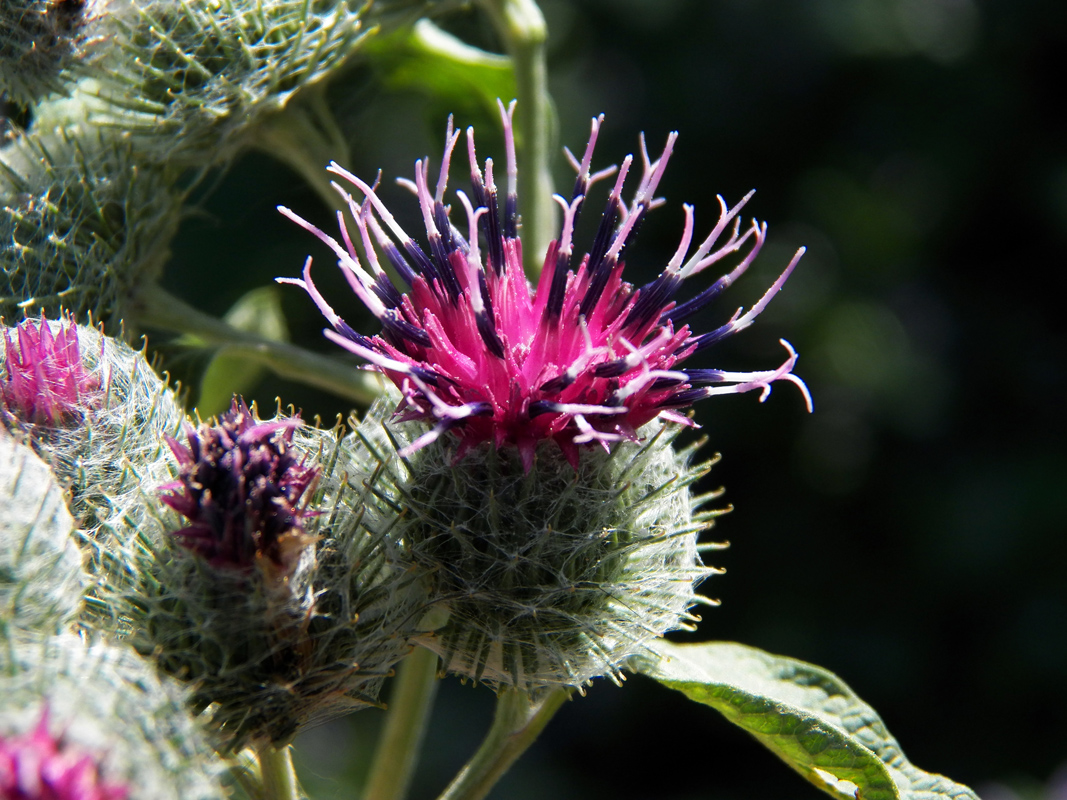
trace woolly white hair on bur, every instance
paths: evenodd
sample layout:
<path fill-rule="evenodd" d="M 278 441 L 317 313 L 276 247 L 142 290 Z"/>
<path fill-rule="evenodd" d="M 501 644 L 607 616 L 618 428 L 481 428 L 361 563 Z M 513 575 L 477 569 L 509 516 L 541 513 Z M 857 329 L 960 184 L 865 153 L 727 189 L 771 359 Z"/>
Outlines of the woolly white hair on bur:
<path fill-rule="evenodd" d="M 74 522 L 65 505 L 65 496 L 48 467 L 27 447 L 16 442 L 0 428 L 0 619 L 16 627 L 49 631 L 73 621 L 80 612 L 83 594 L 88 582 L 81 564 L 81 555 L 73 538 Z"/>
<path fill-rule="evenodd" d="M 0 740 L 30 733 L 44 717 L 52 736 L 61 736 L 63 746 L 81 758 L 93 758 L 103 779 L 129 788 L 129 800 L 215 800 L 226 795 L 220 781 L 225 767 L 210 746 L 204 731 L 187 713 L 185 692 L 173 681 L 159 676 L 155 669 L 126 646 L 87 641 L 72 633 L 45 636 L 32 632 L 0 629 Z"/>

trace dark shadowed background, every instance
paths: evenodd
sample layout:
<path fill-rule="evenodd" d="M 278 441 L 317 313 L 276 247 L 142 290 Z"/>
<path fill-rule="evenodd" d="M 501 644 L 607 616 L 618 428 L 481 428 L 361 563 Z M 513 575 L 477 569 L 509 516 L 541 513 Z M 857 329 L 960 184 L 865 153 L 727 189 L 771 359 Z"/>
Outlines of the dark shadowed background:
<path fill-rule="evenodd" d="M 723 453 L 708 488 L 723 484 L 734 510 L 711 533 L 733 545 L 710 560 L 729 571 L 704 587 L 724 605 L 705 613 L 698 637 L 735 640 L 814 662 L 836 671 L 879 711 L 914 763 L 973 786 L 988 800 L 1041 797 L 1067 762 L 1067 491 L 1065 339 L 1056 284 L 1067 252 L 1067 4 L 1058 0 L 544 0 L 551 35 L 550 70 L 561 143 L 580 151 L 593 113 L 607 113 L 595 166 L 621 162 L 644 130 L 654 151 L 672 129 L 682 133 L 660 192 L 669 202 L 650 217 L 629 257 L 629 279 L 642 282 L 667 263 L 681 234 L 683 201 L 696 204 L 698 236 L 715 222 L 718 192 L 731 202 L 757 187 L 748 212 L 770 222 L 769 243 L 749 274 L 691 324 L 707 331 L 759 297 L 801 243 L 810 248 L 798 270 L 755 327 L 701 356 L 699 365 L 741 370 L 773 367 L 784 357 L 777 339 L 787 337 L 802 355 L 797 369 L 815 396 L 815 413 L 807 416 L 798 393 L 785 383 L 761 406 L 754 395 L 708 400 L 697 410 L 709 454 Z M 635 676 L 622 690 L 602 681 L 566 707 L 492 797 L 633 800 L 817 797 L 818 793 L 712 711 Z M 232 166 L 183 226 L 167 276 L 169 287 L 220 314 L 246 291 L 297 271 L 308 252 L 320 259 L 317 280 L 336 307 L 357 329 L 373 330 L 321 247 L 272 210 L 280 202 L 330 227 L 328 212 L 294 175 L 265 156 L 251 155 Z M 370 66 L 360 66 L 331 90 L 360 175 L 412 176 L 415 157 L 439 154 L 447 112 L 479 129 L 479 153 L 499 153 L 497 123 L 474 101 L 465 108 L 385 89 Z M 447 680 L 442 688 L 414 797 L 432 798 L 474 749 L 491 716 L 491 692 Z M 382 714 L 370 710 L 306 734 L 298 741 L 301 774 L 316 799 L 351 797 Z M 270 407 L 275 396 L 330 419 L 348 408 L 335 398 L 268 378 L 254 395 Z M 294 339 L 325 352 L 321 318 L 302 291 L 281 291 Z M 470 42 L 497 47 L 474 12 L 441 21 Z M 193 382 L 203 363 L 171 357 L 170 368 Z M 393 205 L 415 206 L 403 190 L 386 188 Z M 557 187 L 569 191 L 571 176 L 560 158 Z"/>

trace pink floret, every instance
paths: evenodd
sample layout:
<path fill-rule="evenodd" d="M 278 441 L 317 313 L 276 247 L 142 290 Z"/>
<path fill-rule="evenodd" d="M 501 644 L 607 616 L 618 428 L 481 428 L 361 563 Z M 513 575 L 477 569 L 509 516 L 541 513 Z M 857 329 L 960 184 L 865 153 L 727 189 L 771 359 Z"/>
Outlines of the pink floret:
<path fill-rule="evenodd" d="M 98 760 L 92 756 L 68 746 L 59 738 L 53 737 L 48 728 L 48 712 L 45 708 L 35 731 L 21 736 L 6 737 L 0 734 L 0 800 L 126 800 L 130 793 L 128 788 L 116 783 L 106 782 L 100 777 Z"/>
<path fill-rule="evenodd" d="M 278 209 L 331 247 L 351 288 L 382 324 L 382 333 L 368 338 L 349 327 L 324 299 L 311 279 L 309 257 L 300 279 L 278 279 L 304 288 L 333 327 L 325 335 L 387 375 L 404 395 L 396 414 L 400 421 L 420 420 L 433 426 L 401 453 L 411 453 L 450 431 L 459 439 L 456 458 L 480 443 L 517 447 L 528 469 L 539 441 L 552 438 L 576 466 L 580 446 L 636 439 L 639 427 L 659 416 L 690 424 L 678 410 L 711 395 L 761 390 L 764 399 L 774 381 L 786 379 L 799 387 L 810 410 L 810 396 L 802 380 L 792 373 L 797 353 L 783 340 L 789 358 L 777 369 L 748 373 L 681 367 L 687 358 L 751 324 L 785 282 L 804 252 L 801 248 L 757 305 L 709 333 L 696 336 L 682 320 L 702 308 L 746 270 L 764 243 L 766 223 L 743 226 L 739 215 L 752 193 L 731 208 L 719 197 L 719 220 L 692 254 L 693 208 L 685 205 L 685 230 L 677 252 L 658 278 L 638 289 L 623 280 L 623 256 L 645 214 L 662 203 L 655 195 L 678 134 L 671 134 L 659 159 L 651 160 L 642 140 L 643 173 L 629 205 L 620 198 L 634 158 L 628 155 L 620 167 L 591 172 L 591 161 L 602 117 L 593 120 L 590 139 L 581 162 L 567 152 L 579 176 L 571 199 L 555 196 L 564 218 L 560 236 L 550 245 L 536 289 L 525 278 L 518 228 L 512 106 L 501 110 L 507 153 L 507 192 L 501 209 L 490 158 L 481 169 L 475 154 L 473 129 L 466 130 L 472 193 L 455 192 L 468 217 L 464 231 L 452 223 L 444 199 L 452 153 L 460 136 L 449 121 L 444 155 L 435 191 L 431 189 L 428 162 L 416 161 L 415 191 L 427 231 L 428 252 L 405 233 L 369 184 L 334 163 L 328 169 L 361 192 L 361 203 L 335 183 L 351 213 L 363 251 L 358 252 L 341 213 L 337 214 L 343 244 L 287 209 Z M 591 249 L 575 262 L 572 235 L 591 185 L 618 172 Z M 679 304 L 674 298 L 685 280 L 733 254 L 741 254 L 733 268 L 697 296 Z M 380 251 L 408 287 L 405 293 L 397 289 L 379 261 Z"/>
<path fill-rule="evenodd" d="M 39 320 L 26 320 L 4 335 L 5 358 L 3 371 L 0 375 L 0 401 L 7 410 L 22 420 L 51 426 L 59 425 L 79 416 L 86 406 L 97 395 L 100 384 L 98 377 L 89 373 L 84 365 L 79 344 L 77 326 L 69 319 L 63 320 L 54 328 L 43 318 Z"/>

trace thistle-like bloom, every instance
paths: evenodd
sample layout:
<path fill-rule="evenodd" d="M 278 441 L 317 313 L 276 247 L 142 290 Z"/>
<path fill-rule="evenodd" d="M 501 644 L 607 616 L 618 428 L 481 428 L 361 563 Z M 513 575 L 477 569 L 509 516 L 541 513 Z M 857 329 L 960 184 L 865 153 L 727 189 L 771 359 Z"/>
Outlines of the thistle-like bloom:
<path fill-rule="evenodd" d="M 189 519 L 193 524 L 174 532 L 181 544 L 217 566 L 249 570 L 257 563 L 271 564 L 283 578 L 292 572 L 303 549 L 313 540 L 303 530 L 303 520 L 313 513 L 306 510 L 303 497 L 318 475 L 318 468 L 308 466 L 290 447 L 294 430 L 303 424 L 296 418 L 264 422 L 257 420 L 244 402 L 235 399 L 230 411 L 220 415 L 217 424 L 187 429 L 188 447 L 168 437 L 168 443 L 179 465 L 179 479 L 161 488 L 163 502 Z"/>
<path fill-rule="evenodd" d="M 14 338 L 8 331 L 4 335 L 4 372 L 0 376 L 0 400 L 4 407 L 25 421 L 53 426 L 75 417 L 86 402 L 100 387 L 99 378 L 89 373 L 84 366 L 79 343 L 77 326 L 68 318 L 58 323 L 55 329 L 43 318 L 39 320 L 26 320 L 15 328 Z"/>
<path fill-rule="evenodd" d="M 338 186 L 354 218 L 363 253 L 359 254 L 340 213 L 341 243 L 287 209 L 279 210 L 315 235 L 334 251 L 353 291 L 382 324 L 382 334 L 370 338 L 356 332 L 332 309 L 311 281 L 309 257 L 301 279 L 278 279 L 304 287 L 334 329 L 325 335 L 388 375 L 401 391 L 400 419 L 425 421 L 434 427 L 407 447 L 409 454 L 451 430 L 460 436 L 457 458 L 482 441 L 517 446 L 528 471 L 539 440 L 553 438 L 575 466 L 580 444 L 635 440 L 637 429 L 658 416 L 685 423 L 678 411 L 707 396 L 760 390 L 764 399 L 774 381 L 786 379 L 798 386 L 811 406 L 805 385 L 792 371 L 798 357 L 787 342 L 788 359 L 776 369 L 746 373 L 681 367 L 682 362 L 751 324 L 787 280 L 803 252 L 802 248 L 762 298 L 747 312 L 738 311 L 723 325 L 699 336 L 682 323 L 737 279 L 753 261 L 765 240 L 766 223 L 742 224 L 739 215 L 752 193 L 731 208 L 720 196 L 720 219 L 693 253 L 694 209 L 686 204 L 683 240 L 658 278 L 637 289 L 622 280 L 624 258 L 645 215 L 662 202 L 655 195 L 678 135 L 672 132 L 660 157 L 652 161 L 642 140 L 643 173 L 628 207 L 621 196 L 634 159 L 628 155 L 620 166 L 593 172 L 590 165 L 603 115 L 593 120 L 590 139 L 581 161 L 567 153 L 578 174 L 571 200 L 555 196 L 564 211 L 561 235 L 550 245 L 537 288 L 532 292 L 523 272 L 517 213 L 517 174 L 512 119 L 514 104 L 501 110 L 506 143 L 507 189 L 501 210 L 491 158 L 479 167 L 471 127 L 466 132 L 473 195 L 455 192 L 468 217 L 465 231 L 452 224 L 445 198 L 451 155 L 460 136 L 449 119 L 443 159 L 435 189 L 431 188 L 428 160 L 417 160 L 414 189 L 427 230 L 428 252 L 403 231 L 371 185 L 333 163 L 328 170 L 354 185 L 366 199 L 359 202 Z M 575 263 L 573 233 L 591 185 L 618 172 L 591 249 Z M 740 252 L 742 260 L 705 290 L 682 303 L 674 300 L 685 280 Z M 375 243 L 410 290 L 402 294 L 391 281 L 378 258 Z"/>
<path fill-rule="evenodd" d="M 285 745 L 302 730 L 337 715 L 378 704 L 381 687 L 397 663 L 408 653 L 427 600 L 424 583 L 413 573 L 392 530 L 396 518 L 383 515 L 365 499 L 376 490 L 376 476 L 336 429 L 328 430 L 283 419 L 260 422 L 243 404 L 236 404 L 215 426 L 204 425 L 190 434 L 188 448 L 175 448 L 182 465 L 168 503 L 190 516 L 194 524 L 175 539 L 171 514 L 146 515 L 142 520 L 117 520 L 102 559 L 93 607 L 87 610 L 97 628 L 120 634 L 138 652 L 151 658 L 161 673 L 176 677 L 189 688 L 189 708 L 208 728 L 219 753 L 236 754 L 251 744 Z M 205 557 L 175 553 L 179 541 Z"/>
<path fill-rule="evenodd" d="M 26 735 L 7 737 L 0 735 L 0 798 L 16 800 L 126 800 L 130 790 L 123 785 L 103 781 L 99 774 L 97 759 L 92 755 L 75 751 L 49 732 L 49 711 L 45 708 L 35 729 Z"/>

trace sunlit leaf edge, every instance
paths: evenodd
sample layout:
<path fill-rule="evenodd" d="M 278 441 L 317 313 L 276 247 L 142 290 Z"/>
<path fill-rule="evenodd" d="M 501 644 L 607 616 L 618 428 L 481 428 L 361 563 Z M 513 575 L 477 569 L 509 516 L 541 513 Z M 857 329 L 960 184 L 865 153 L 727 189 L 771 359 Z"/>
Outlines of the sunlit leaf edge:
<path fill-rule="evenodd" d="M 909 762 L 877 713 L 832 672 L 817 666 L 736 643 L 724 642 L 677 644 L 665 641 L 656 644 L 656 657 L 641 658 L 632 665 L 635 670 L 717 711 L 752 735 L 818 788 L 836 797 L 848 796 L 863 800 L 979 800 L 973 791 L 940 775 L 925 772 Z"/>

